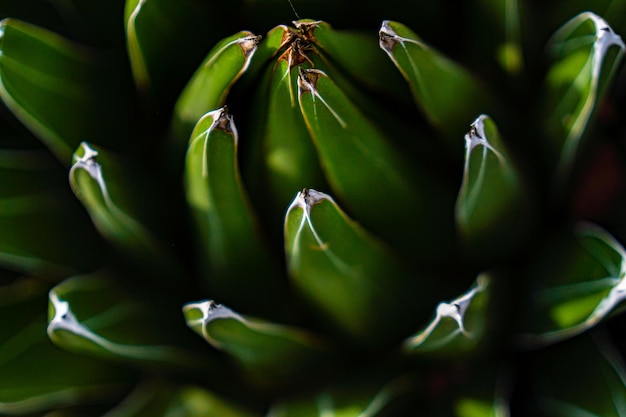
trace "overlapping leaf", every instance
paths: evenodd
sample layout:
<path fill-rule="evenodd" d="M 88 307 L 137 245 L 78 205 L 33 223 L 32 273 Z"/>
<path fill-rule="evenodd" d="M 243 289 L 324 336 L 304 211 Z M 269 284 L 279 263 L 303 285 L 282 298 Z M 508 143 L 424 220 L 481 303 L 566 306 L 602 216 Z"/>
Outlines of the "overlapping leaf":
<path fill-rule="evenodd" d="M 426 44 L 419 36 L 403 24 L 392 21 L 384 21 L 380 29 L 380 45 L 406 79 L 417 103 L 430 122 L 447 137 L 454 154 L 461 154 L 457 139 L 462 136 L 468 123 L 480 112 L 490 113 L 492 109 L 491 97 L 486 88 L 466 70 Z"/>
<path fill-rule="evenodd" d="M 177 142 L 186 143 L 197 121 L 205 114 L 225 105 L 226 97 L 231 87 L 247 69 L 254 55 L 261 37 L 247 31 L 241 31 L 217 43 L 211 50 L 182 91 L 176 103 L 173 124 L 173 132 Z"/>
<path fill-rule="evenodd" d="M 409 159 L 375 126 L 325 73 L 316 69 L 300 70 L 298 99 L 301 110 L 317 149 L 325 174 L 334 194 L 368 230 L 383 238 L 400 250 L 424 260 L 448 257 L 453 233 L 446 211 L 449 194 L 446 186 L 411 164 Z"/>

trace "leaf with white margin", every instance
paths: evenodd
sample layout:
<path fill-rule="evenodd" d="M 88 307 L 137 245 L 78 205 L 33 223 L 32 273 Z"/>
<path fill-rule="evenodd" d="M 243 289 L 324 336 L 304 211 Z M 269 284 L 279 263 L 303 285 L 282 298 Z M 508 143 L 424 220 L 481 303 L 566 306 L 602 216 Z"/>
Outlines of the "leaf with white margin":
<path fill-rule="evenodd" d="M 607 88 L 613 79 L 622 59 L 626 46 L 620 37 L 615 33 L 604 19 L 591 12 L 585 12 L 576 16 L 563 25 L 553 36 L 549 44 L 554 60 L 546 77 L 545 108 L 547 112 L 546 133 L 552 149 L 557 154 L 557 175 L 562 177 L 569 172 L 580 147 L 580 143 L 592 119 Z"/>
<path fill-rule="evenodd" d="M 442 302 L 437 305 L 435 318 L 424 329 L 404 341 L 403 346 L 404 351 L 413 354 L 433 354 L 437 355 L 458 354 L 474 350 L 482 340 L 487 324 L 487 311 L 489 299 L 490 276 L 486 273 L 479 275 L 474 286 L 464 294 L 449 302 Z"/>
<path fill-rule="evenodd" d="M 547 248 L 530 273 L 533 278 L 530 297 L 526 311 L 522 313 L 522 328 L 519 335 L 519 342 L 524 346 L 532 347 L 545 345 L 573 337 L 592 328 L 619 310 L 621 304 L 626 298 L 626 252 L 621 244 L 611 235 L 599 226 L 589 223 L 583 223 L 577 226 L 574 238 L 548 243 Z"/>
<path fill-rule="evenodd" d="M 205 368 L 207 359 L 198 364 L 190 350 L 175 344 L 182 327 L 177 331 L 159 322 L 159 315 L 152 311 L 130 292 L 125 291 L 112 275 L 103 272 L 72 277 L 55 286 L 49 293 L 49 320 L 47 331 L 49 338 L 58 346 L 69 351 L 95 357 L 112 360 L 134 362 L 141 365 L 156 367 L 180 367 L 188 370 Z"/>
<path fill-rule="evenodd" d="M 286 292 L 286 283 L 278 263 L 272 255 L 248 196 L 241 178 L 238 161 L 238 135 L 233 117 L 225 106 L 207 113 L 197 123 L 190 140 L 185 161 L 185 172 L 184 181 L 186 197 L 195 221 L 195 231 L 197 239 L 199 266 L 211 295 L 238 310 L 248 314 L 252 310 L 262 310 L 267 312 L 280 306 Z"/>
<path fill-rule="evenodd" d="M 170 277 L 180 273 L 181 267 L 178 261 L 146 224 L 149 216 L 155 216 L 154 206 L 141 206 L 142 200 L 146 200 L 146 194 L 153 192 L 149 197 L 156 198 L 160 197 L 153 184 L 148 184 L 136 177 L 137 173 L 130 168 L 132 164 L 126 166 L 111 154 L 98 147 L 83 142 L 73 155 L 74 162 L 69 173 L 69 182 L 74 193 L 83 204 L 100 234 L 132 262 L 138 262 L 157 277 Z M 156 224 L 164 224 L 160 217 L 166 214 L 157 211 Z M 161 226 L 160 231 L 168 228 Z"/>
<path fill-rule="evenodd" d="M 294 288 L 311 309 L 329 327 L 343 336 L 366 346 L 386 344 L 393 340 L 399 340 L 418 325 L 421 314 L 427 314 L 432 301 L 444 292 L 442 286 L 426 272 L 415 272 L 387 246 L 349 217 L 329 195 L 312 189 L 306 189 L 297 194 L 286 214 L 284 230 L 288 270 Z M 428 291 L 423 291 L 423 285 L 428 285 Z"/>
<path fill-rule="evenodd" d="M 468 123 L 481 111 L 491 112 L 493 108 L 492 99 L 487 89 L 469 71 L 455 63 L 427 44 L 415 33 L 406 26 L 398 22 L 384 20 L 379 31 L 379 45 L 387 54 L 410 86 L 415 101 L 432 125 L 444 134 L 454 155 L 461 154 L 462 150 L 457 140 L 464 132 Z"/>
<path fill-rule="evenodd" d="M 389 132 L 380 129 L 329 75 L 318 69 L 301 69 L 298 78 L 298 103 L 316 148 L 321 165 L 332 192 L 364 227 L 391 245 L 399 252 L 403 252 L 424 262 L 447 259 L 454 246 L 454 228 L 448 217 L 453 215 L 454 199 L 452 187 L 435 174 L 415 162 L 416 155 L 408 155 L 396 146 Z"/>
<path fill-rule="evenodd" d="M 123 395 L 136 380 L 137 376 L 134 371 L 87 357 L 70 354 L 51 343 L 46 334 L 46 318 L 41 306 L 45 306 L 48 284 L 40 280 L 25 277 L 21 277 L 10 284 L 0 287 L 0 387 L 0 415 L 28 415 L 76 405 L 113 402 Z"/>
<path fill-rule="evenodd" d="M 505 145 L 493 120 L 487 115 L 482 114 L 472 123 L 470 131 L 465 135 L 466 156 L 462 184 L 457 199 L 455 212 L 457 225 L 463 242 L 466 255 L 472 261 L 491 259 L 510 251 L 522 244 L 532 228 L 529 195 L 521 176 Z"/>
<path fill-rule="evenodd" d="M 273 323 L 265 320 L 241 315 L 227 307 L 212 300 L 188 303 L 182 308 L 187 325 L 215 348 L 225 353 L 239 364 L 251 382 L 265 386 L 288 383 L 295 376 L 305 372 L 311 377 L 328 364 L 330 344 L 308 331 L 291 326 Z"/>
<path fill-rule="evenodd" d="M 179 96 L 174 107 L 173 131 L 176 141 L 183 144 L 187 143 L 195 125 L 202 116 L 208 112 L 221 107 L 225 105 L 226 98 L 231 88 L 247 69 L 254 55 L 261 38 L 248 31 L 241 31 L 218 42 L 210 51 L 186 85 Z"/>

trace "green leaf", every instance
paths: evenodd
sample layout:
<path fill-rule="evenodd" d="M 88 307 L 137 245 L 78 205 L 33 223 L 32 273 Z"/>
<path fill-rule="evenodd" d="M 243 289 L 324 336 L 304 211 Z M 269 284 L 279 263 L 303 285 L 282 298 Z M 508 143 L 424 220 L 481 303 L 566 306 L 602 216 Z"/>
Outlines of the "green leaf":
<path fill-rule="evenodd" d="M 290 276 L 296 289 L 304 300 L 333 328 L 366 346 L 386 344 L 411 331 L 419 324 L 420 313 L 425 313 L 431 302 L 441 290 L 426 273 L 414 272 L 392 254 L 387 247 L 352 220 L 348 218 L 331 197 L 318 191 L 305 189 L 297 195 L 287 212 L 285 223 L 285 248 Z M 428 293 L 419 290 L 421 285 L 428 285 Z"/>
<path fill-rule="evenodd" d="M 481 115 L 472 124 L 470 131 L 465 135 L 466 153 L 462 185 L 456 203 L 456 222 L 462 238 L 466 255 L 472 262 L 491 260 L 522 246 L 532 230 L 531 207 L 529 202 L 530 196 L 515 165 L 508 152 L 495 124 L 489 116 Z"/>
<path fill-rule="evenodd" d="M 207 285 L 211 294 L 238 309 L 275 309 L 285 290 L 279 266 L 275 264 L 267 245 L 261 236 L 259 227 L 241 182 L 237 159 L 238 134 L 232 117 L 224 107 L 206 114 L 197 124 L 191 139 L 186 159 L 185 183 L 187 200 L 194 214 L 197 226 L 200 258 Z"/>
<path fill-rule="evenodd" d="M 458 144 L 458 138 L 464 134 L 467 125 L 478 114 L 492 111 L 491 97 L 487 90 L 466 70 L 423 42 L 418 35 L 401 23 L 385 20 L 379 32 L 380 46 L 389 56 L 408 83 L 416 102 L 430 122 L 445 135 L 454 154 L 460 154 L 461 150 Z"/>
<path fill-rule="evenodd" d="M 161 315 L 151 310 L 152 306 L 142 303 L 140 295 L 124 289 L 114 276 L 104 272 L 100 272 L 89 275 L 77 276 L 67 279 L 53 288 L 49 294 L 49 320 L 47 332 L 51 340 L 58 346 L 69 351 L 99 358 L 136 363 L 145 366 L 177 368 L 201 371 L 207 364 L 208 356 L 199 364 L 190 350 L 174 344 L 177 336 L 171 327 L 163 324 L 159 319 Z"/>
<path fill-rule="evenodd" d="M 526 311 L 522 314 L 523 322 L 520 340 L 523 344 L 534 346 L 547 344 L 570 338 L 592 328 L 609 316 L 618 308 L 626 296 L 626 252 L 621 244 L 607 232 L 596 225 L 584 223 L 577 228 L 574 237 L 550 242 L 529 273 L 533 278 L 530 297 Z"/>
<path fill-rule="evenodd" d="M 119 135 L 119 129 L 127 124 L 129 114 L 127 105 L 130 101 L 125 95 L 117 96 L 113 104 L 112 95 L 120 92 L 114 87 L 119 81 L 118 71 L 93 51 L 48 31 L 14 19 L 6 19 L 0 22 L 0 97 L 11 111 L 37 136 L 43 141 L 64 165 L 70 165 L 73 151 L 88 134 L 92 142 L 116 147 L 123 135 Z"/>
<path fill-rule="evenodd" d="M 216 43 L 231 26 L 229 19 L 224 19 L 230 12 L 235 12 L 239 2 L 235 1 L 217 5 L 193 0 L 179 0 L 175 2 L 167 0 L 126 0 L 124 20 L 128 56 L 136 86 L 143 93 L 159 107 L 166 107 L 168 112 L 178 94 L 212 45 Z M 190 130 L 197 119 L 192 122 Z"/>
<path fill-rule="evenodd" d="M 72 355 L 54 346 L 47 337 L 45 309 L 47 286 L 44 282 L 30 278 L 22 277 L 0 288 L 0 376 L 0 415 L 23 415 L 83 404 L 106 403 L 120 398 L 137 378 L 131 370 L 121 368 L 85 357 Z"/>
<path fill-rule="evenodd" d="M 206 300 L 186 304 L 183 309 L 187 325 L 214 347 L 224 352 L 235 360 L 245 372 L 250 382 L 263 388 L 288 384 L 305 371 L 310 379 L 324 367 L 329 365 L 329 344 L 308 331 L 295 327 L 270 322 L 252 317 L 240 315 L 227 307 L 212 300 Z"/>
<path fill-rule="evenodd" d="M 394 70 L 394 66 L 376 44 L 376 37 L 372 34 L 363 31 L 349 30 L 337 30 L 326 22 L 301 20 L 293 23 L 298 27 L 302 27 L 308 37 L 322 52 L 328 60 L 336 64 L 342 72 L 347 73 L 349 78 L 364 87 L 379 94 L 403 100 L 406 96 L 406 84 L 398 72 Z"/>
<path fill-rule="evenodd" d="M 477 361 L 472 369 L 472 376 L 466 380 L 460 388 L 458 397 L 453 400 L 454 416 L 459 417 L 503 417 L 515 414 L 509 409 L 509 400 L 510 392 L 514 379 L 510 367 L 502 364 L 496 359 L 487 364 L 482 361 Z"/>
<path fill-rule="evenodd" d="M 328 416 L 347 417 L 370 417 L 389 416 L 393 415 L 394 404 L 402 395 L 406 394 L 408 387 L 406 380 L 400 378 L 386 384 L 382 387 L 360 381 L 354 382 L 347 386 L 336 383 L 330 388 L 318 393 L 301 396 L 280 401 L 271 407 L 268 416 L 293 417 L 324 417 Z"/>
<path fill-rule="evenodd" d="M 203 388 L 192 385 L 180 385 L 170 382 L 157 380 L 140 383 L 123 402 L 102 416 L 105 417 L 142 417 L 165 416 L 206 417 L 254 417 L 259 415 L 238 405 L 234 404 Z"/>
<path fill-rule="evenodd" d="M 187 143 L 195 125 L 203 115 L 225 105 L 227 95 L 233 85 L 247 69 L 255 53 L 260 37 L 248 31 L 241 31 L 220 41 L 212 48 L 181 93 L 176 103 L 174 111 L 173 130 L 176 142 Z"/>
<path fill-rule="evenodd" d="M 581 146 L 581 142 L 595 114 L 603 95 L 613 79 L 621 61 L 626 47 L 621 39 L 602 18 L 591 12 L 586 12 L 578 15 L 570 20 L 555 33 L 549 45 L 553 60 L 545 80 L 546 135 L 552 152 L 555 156 L 557 173 L 560 178 L 569 173 Z"/>
<path fill-rule="evenodd" d="M 545 417 L 567 417 L 571 416 L 600 417 L 623 417 L 626 409 L 626 373 L 621 356 L 610 342 L 603 338 L 592 335 L 576 338 L 565 343 L 558 344 L 537 353 L 532 363 L 531 373 L 532 381 L 530 385 L 538 409 L 531 414 Z"/>
<path fill-rule="evenodd" d="M 316 69 L 300 70 L 298 99 L 301 110 L 317 149 L 322 166 L 333 193 L 366 228 L 387 241 L 398 249 L 426 261 L 445 258 L 451 249 L 453 232 L 446 209 L 448 202 L 448 187 L 431 175 L 421 171 L 398 149 L 393 146 L 392 141 L 376 128 L 371 122 L 325 73 Z"/>
<path fill-rule="evenodd" d="M 176 258 L 164 246 L 152 230 L 158 230 L 162 232 L 166 230 L 161 219 L 164 213 L 155 213 L 153 204 L 163 199 L 155 188 L 154 182 L 150 182 L 150 172 L 138 172 L 132 164 L 116 158 L 108 152 L 83 142 L 74 155 L 74 161 L 69 174 L 70 184 L 75 194 L 84 205 L 98 231 L 129 260 L 147 268 L 158 277 L 170 277 L 180 273 L 181 266 Z M 152 224 L 158 224 L 160 228 L 149 228 L 151 216 L 158 215 Z M 164 202 L 163 211 L 167 208 Z"/>
<path fill-rule="evenodd" d="M 435 317 L 426 327 L 408 339 L 403 342 L 403 349 L 407 352 L 413 354 L 446 355 L 457 355 L 476 350 L 483 340 L 488 320 L 489 307 L 490 277 L 485 273 L 478 276 L 475 284 L 469 291 L 449 302 L 442 302 L 437 305 Z"/>
<path fill-rule="evenodd" d="M 67 188 L 65 172 L 53 158 L 42 151 L 32 150 L 0 150 L 0 228 L 2 236 L 0 240 L 0 265 L 6 268 L 38 277 L 57 280 L 70 274 L 93 269 L 101 264 L 103 247 L 90 222 Z"/>
<path fill-rule="evenodd" d="M 325 183 L 323 174 L 315 148 L 297 103 L 297 83 L 299 67 L 292 64 L 292 58 L 284 57 L 269 67 L 263 82 L 270 86 L 262 99 L 257 102 L 256 108 L 266 107 L 266 118 L 255 129 L 253 141 L 258 141 L 263 153 L 257 157 L 262 160 L 258 163 L 266 176 L 262 177 L 256 169 L 254 186 L 260 189 L 263 199 L 271 199 L 271 208 L 274 213 L 267 213 L 271 216 L 275 213 L 283 221 L 284 209 L 293 198 L 294 192 L 305 187 L 322 187 Z"/>

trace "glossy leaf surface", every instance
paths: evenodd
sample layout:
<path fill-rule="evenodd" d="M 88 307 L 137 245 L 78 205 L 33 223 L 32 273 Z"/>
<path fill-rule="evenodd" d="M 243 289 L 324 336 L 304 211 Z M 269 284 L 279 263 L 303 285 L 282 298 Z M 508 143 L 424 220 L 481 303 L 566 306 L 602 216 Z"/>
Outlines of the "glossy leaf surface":
<path fill-rule="evenodd" d="M 285 247 L 290 277 L 302 297 L 333 327 L 366 345 L 386 343 L 406 331 L 417 312 L 424 311 L 423 301 L 436 293 L 437 289 L 433 286 L 429 295 L 419 293 L 417 282 L 428 278 L 412 272 L 380 242 L 347 216 L 329 195 L 313 190 L 304 190 L 297 195 L 287 212 L 285 223 Z"/>
<path fill-rule="evenodd" d="M 237 157 L 238 134 L 232 117 L 224 107 L 208 113 L 199 121 L 194 130 L 187 154 L 185 179 L 187 200 L 193 211 L 197 224 L 197 233 L 202 253 L 208 255 L 202 266 L 208 287 L 214 296 L 238 308 L 271 308 L 282 295 L 279 268 L 270 257 L 270 252 L 264 242 L 255 216 L 240 178 Z"/>

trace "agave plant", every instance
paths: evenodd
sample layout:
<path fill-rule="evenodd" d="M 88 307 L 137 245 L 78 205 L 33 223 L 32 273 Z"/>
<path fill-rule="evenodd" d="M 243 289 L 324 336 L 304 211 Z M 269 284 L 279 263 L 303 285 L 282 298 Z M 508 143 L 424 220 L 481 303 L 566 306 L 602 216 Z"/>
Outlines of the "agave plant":
<path fill-rule="evenodd" d="M 537 5 L 513 1 L 409 2 L 390 0 L 385 6 L 331 2 L 121 0 L 105 2 L 74 1 L 0 4 L 0 96 L 3 102 L 0 141 L 0 414 L 37 416 L 231 416 L 235 417 L 340 416 L 625 416 L 626 404 L 622 302 L 626 295 L 624 191 L 623 57 L 626 1 L 574 1 Z"/>

